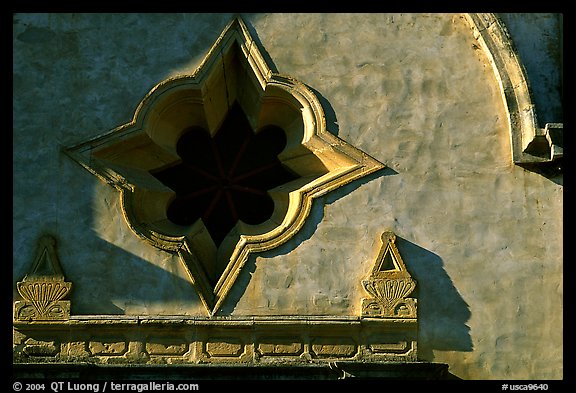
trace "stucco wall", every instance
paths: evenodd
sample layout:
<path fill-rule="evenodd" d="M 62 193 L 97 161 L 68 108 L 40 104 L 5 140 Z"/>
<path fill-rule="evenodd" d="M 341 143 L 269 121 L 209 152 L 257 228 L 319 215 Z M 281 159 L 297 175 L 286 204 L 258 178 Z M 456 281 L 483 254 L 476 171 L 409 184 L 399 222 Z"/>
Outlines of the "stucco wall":
<path fill-rule="evenodd" d="M 505 109 L 494 73 L 465 19 L 459 14 L 244 14 L 243 18 L 276 71 L 299 79 L 315 91 L 326 111 L 328 130 L 389 167 L 316 200 L 311 215 L 301 232 L 282 247 L 249 259 L 221 312 L 225 315 L 358 315 L 361 298 L 367 296 L 359 282 L 370 270 L 378 251 L 380 233 L 388 228 L 398 235 L 397 245 L 410 272 L 418 282 L 419 322 L 419 354 L 422 359 L 449 363 L 451 373 L 466 379 L 515 378 L 537 379 L 562 378 L 562 181 L 519 168 L 512 163 Z M 62 154 L 60 149 L 103 133 L 130 120 L 138 103 L 153 86 L 170 76 L 193 72 L 233 14 L 183 15 L 18 14 L 14 16 L 13 100 L 14 128 L 13 284 L 23 277 L 31 265 L 38 237 L 48 232 L 58 239 L 58 254 L 67 279 L 73 282 L 72 314 L 206 314 L 177 259 L 135 237 L 122 218 L 117 192 Z M 541 121 L 562 121 L 557 47 L 542 45 L 561 24 L 556 16 L 524 17 L 543 28 L 526 31 L 521 15 L 505 15 L 519 51 L 532 43 L 550 49 L 548 60 L 526 68 L 530 76 L 541 69 L 532 84 L 536 102 L 550 102 L 537 113 Z"/>

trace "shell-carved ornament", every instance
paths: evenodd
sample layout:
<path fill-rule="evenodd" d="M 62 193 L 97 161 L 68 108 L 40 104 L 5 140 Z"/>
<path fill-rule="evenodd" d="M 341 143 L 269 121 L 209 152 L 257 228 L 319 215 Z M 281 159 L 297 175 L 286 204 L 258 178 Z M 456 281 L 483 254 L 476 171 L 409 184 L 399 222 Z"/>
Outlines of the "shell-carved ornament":
<path fill-rule="evenodd" d="M 56 240 L 50 236 L 45 236 L 41 238 L 36 258 L 29 274 L 24 277 L 22 281 L 16 283 L 17 289 L 19 293 L 24 300 L 15 302 L 14 315 L 15 320 L 22 321 L 47 320 L 64 320 L 69 318 L 70 310 L 70 301 L 63 299 L 68 295 L 72 288 L 72 283 L 65 281 L 56 253 L 55 248 Z"/>
<path fill-rule="evenodd" d="M 28 310 L 22 310 L 21 315 L 24 311 L 28 317 L 33 317 L 36 319 L 44 318 L 51 319 L 62 316 L 64 311 L 58 302 L 67 296 L 71 289 L 72 283 L 47 279 L 34 279 L 36 280 L 17 282 L 17 288 L 19 293 L 26 301 L 30 303 L 31 308 Z"/>

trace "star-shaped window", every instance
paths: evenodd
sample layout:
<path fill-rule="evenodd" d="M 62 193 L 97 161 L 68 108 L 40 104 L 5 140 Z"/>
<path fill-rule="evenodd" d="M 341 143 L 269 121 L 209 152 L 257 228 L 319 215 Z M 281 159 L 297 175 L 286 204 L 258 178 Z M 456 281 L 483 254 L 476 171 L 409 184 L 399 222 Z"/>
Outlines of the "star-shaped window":
<path fill-rule="evenodd" d="M 314 93 L 299 81 L 272 71 L 240 18 L 235 18 L 228 25 L 195 72 L 166 80 L 154 87 L 138 106 L 132 121 L 97 137 L 65 149 L 66 153 L 94 175 L 120 191 L 124 218 L 134 233 L 159 249 L 178 254 L 199 297 L 211 316 L 218 311 L 250 254 L 275 248 L 292 238 L 305 223 L 314 199 L 350 182 L 385 167 L 381 163 L 327 131 L 323 109 Z"/>

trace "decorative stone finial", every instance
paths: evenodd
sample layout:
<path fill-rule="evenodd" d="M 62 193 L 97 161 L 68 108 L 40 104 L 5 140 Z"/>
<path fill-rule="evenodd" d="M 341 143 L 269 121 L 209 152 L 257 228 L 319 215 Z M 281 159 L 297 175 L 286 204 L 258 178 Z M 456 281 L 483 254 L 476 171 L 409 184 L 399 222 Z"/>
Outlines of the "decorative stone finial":
<path fill-rule="evenodd" d="M 17 282 L 17 288 L 24 301 L 16 301 L 14 307 L 14 319 L 18 321 L 53 320 L 68 320 L 70 313 L 70 301 L 61 299 L 66 297 L 71 289 L 72 283 L 65 281 L 57 256 L 55 248 L 56 242 L 52 236 L 47 235 L 40 238 L 37 254 L 30 273 L 25 276 L 22 281 Z"/>
<path fill-rule="evenodd" d="M 395 245 L 396 237 L 394 233 L 390 231 L 386 231 L 381 236 L 382 245 L 374 266 L 368 278 L 362 281 L 363 288 L 373 297 L 362 299 L 362 317 L 369 317 L 392 318 L 416 318 L 417 314 L 417 310 L 416 299 L 407 297 L 416 288 L 416 283 L 408 272 L 398 250 Z"/>

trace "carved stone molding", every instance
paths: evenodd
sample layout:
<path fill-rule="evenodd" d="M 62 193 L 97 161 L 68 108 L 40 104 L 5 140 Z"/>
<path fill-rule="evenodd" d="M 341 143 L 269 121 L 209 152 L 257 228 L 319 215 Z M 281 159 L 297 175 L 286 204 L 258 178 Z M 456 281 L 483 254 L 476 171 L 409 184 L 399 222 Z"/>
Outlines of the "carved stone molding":
<path fill-rule="evenodd" d="M 29 274 L 24 277 L 22 281 L 17 282 L 17 290 L 25 301 L 15 301 L 14 306 L 14 320 L 19 321 L 60 321 L 67 320 L 70 315 L 70 301 L 64 299 L 72 289 L 72 283 L 65 281 L 55 249 L 56 241 L 52 236 L 45 236 L 40 239 L 36 256 Z"/>
<path fill-rule="evenodd" d="M 333 316 L 285 317 L 195 317 L 144 317 L 95 315 L 91 316 L 72 316 L 68 321 L 31 323 L 17 320 L 14 324 L 14 362 L 81 362 L 103 364 L 220 364 L 224 363 L 251 364 L 272 364 L 283 363 L 312 365 L 340 361 L 393 362 L 417 362 L 417 327 L 414 321 L 408 320 Z"/>

